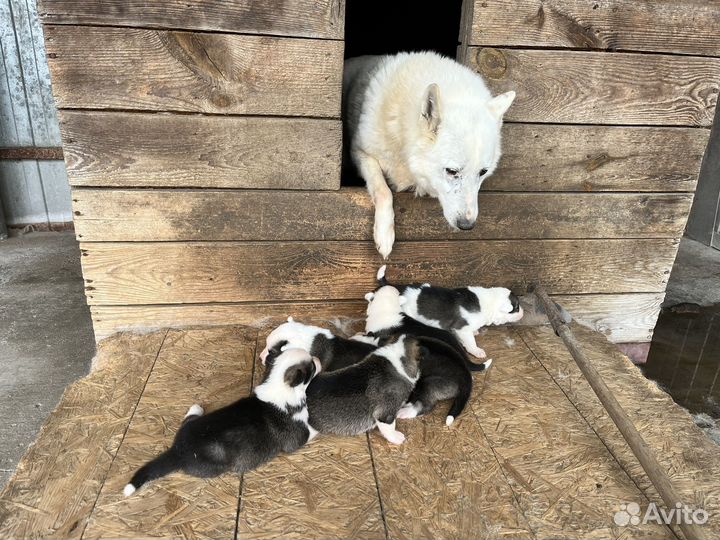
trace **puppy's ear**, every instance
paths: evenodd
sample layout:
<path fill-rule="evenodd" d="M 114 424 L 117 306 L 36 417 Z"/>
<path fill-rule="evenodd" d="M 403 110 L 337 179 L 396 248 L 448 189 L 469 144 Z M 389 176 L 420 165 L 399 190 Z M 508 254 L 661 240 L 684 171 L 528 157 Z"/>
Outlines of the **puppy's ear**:
<path fill-rule="evenodd" d="M 422 115 L 426 122 L 429 130 L 436 135 L 440 122 L 439 88 L 437 84 L 433 83 L 426 88 L 423 99 L 422 110 Z"/>
<path fill-rule="evenodd" d="M 516 96 L 515 91 L 509 91 L 495 97 L 488 102 L 488 109 L 499 119 L 501 119 L 513 102 Z"/>
<path fill-rule="evenodd" d="M 364 297 L 367 302 L 371 302 L 373 299 L 375 295 L 374 292 L 367 292 Z"/>
<path fill-rule="evenodd" d="M 284 379 L 286 384 L 291 387 L 295 387 L 302 383 L 305 383 L 310 374 L 310 363 L 303 363 L 302 364 L 298 364 L 291 367 L 286 370 Z"/>

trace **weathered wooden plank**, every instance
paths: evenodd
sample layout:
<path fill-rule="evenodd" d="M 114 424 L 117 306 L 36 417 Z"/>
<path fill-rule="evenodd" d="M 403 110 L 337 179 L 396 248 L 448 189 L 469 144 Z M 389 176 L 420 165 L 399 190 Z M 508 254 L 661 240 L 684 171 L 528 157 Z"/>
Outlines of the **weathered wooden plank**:
<path fill-rule="evenodd" d="M 619 538 L 625 535 L 630 538 L 674 538 L 672 532 L 665 527 L 652 523 L 618 527 L 612 519 L 622 503 L 634 502 L 646 506 L 647 498 L 609 452 L 604 443 L 582 417 L 514 330 L 507 328 L 491 328 L 478 341 L 493 352 L 495 361 L 485 378 L 481 399 L 472 401 L 470 405 L 477 418 L 515 493 L 520 507 L 537 538 Z"/>
<path fill-rule="evenodd" d="M 89 3 L 84 0 L 41 0 L 40 13 L 44 23 L 123 26 L 236 32 L 336 39 L 344 39 L 344 3 L 340 0 L 284 0 L 281 6 L 271 2 L 260 2 L 248 0 L 199 0 L 192 2 L 170 0 L 160 3 L 149 3 L 144 0 L 101 0 Z"/>
<path fill-rule="evenodd" d="M 469 66 L 484 76 L 494 93 L 516 90 L 517 97 L 505 118 L 512 121 L 642 125 L 666 125 L 711 126 L 720 85 L 720 58 L 596 52 L 525 50 L 483 48 L 471 48 L 468 52 Z"/>
<path fill-rule="evenodd" d="M 670 2 L 662 0 L 647 0 L 640 2 L 629 2 L 625 0 L 521 0 L 513 3 L 512 9 L 507 9 L 507 4 L 499 0 L 474 0 L 473 19 L 469 41 L 471 45 L 587 48 L 611 50 L 630 50 L 720 56 L 720 43 L 717 38 L 717 30 L 720 26 L 720 5 L 704 0 L 682 0 Z"/>
<path fill-rule="evenodd" d="M 264 539 L 283 538 L 355 538 L 384 539 L 385 535 L 381 508 L 373 472 L 373 465 L 366 437 L 320 436 L 295 453 L 281 456 L 244 476 L 237 524 L 238 538 Z M 298 308 L 295 315 L 304 322 L 318 324 L 337 331 L 333 327 L 318 321 L 316 312 Z M 262 380 L 265 368 L 257 361 L 253 384 Z M 258 349 L 264 347 L 265 339 L 271 328 L 266 326 L 259 334 Z"/>
<path fill-rule="evenodd" d="M 372 240 L 373 205 L 364 189 L 345 189 L 334 192 L 135 190 L 96 190 L 76 189 L 73 194 L 76 234 L 82 241 L 268 240 Z M 600 238 L 681 237 L 692 200 L 692 194 L 545 194 L 481 193 L 479 199 L 480 215 L 473 231 L 460 233 L 450 230 L 437 200 L 402 193 L 395 196 L 396 234 L 397 240 L 564 238 Z"/>
<path fill-rule="evenodd" d="M 486 436 L 469 406 L 450 428 L 445 425 L 447 404 L 440 404 L 434 413 L 421 419 L 399 421 L 398 428 L 408 437 L 401 447 L 393 447 L 375 431 L 370 434 L 379 491 L 382 502 L 389 538 L 410 539 L 459 538 L 536 538 L 515 499 L 513 492 Z M 471 402 L 484 402 L 480 389 L 484 375 L 475 375 L 476 383 Z M 482 407 L 494 407 L 489 403 L 483 403 Z"/>
<path fill-rule="evenodd" d="M 321 119 L 244 117 L 211 117 L 195 115 L 167 115 L 142 113 L 88 112 L 62 111 L 61 118 L 66 163 L 71 185 L 116 186 L 226 187 L 304 189 L 335 189 L 339 188 L 342 132 L 340 120 Z"/>
<path fill-rule="evenodd" d="M 192 326 L 196 324 L 209 325 L 239 324 L 256 326 L 273 325 L 291 315 L 297 319 L 299 313 L 312 313 L 318 320 L 349 319 L 364 319 L 366 306 L 365 301 L 333 302 L 314 302 L 244 304 L 233 303 L 221 304 L 153 305 L 115 306 L 96 305 L 91 307 L 94 331 L 98 340 L 120 330 L 133 330 L 146 331 L 152 328 Z M 641 342 L 650 340 L 663 297 L 663 293 L 630 293 L 623 294 L 552 295 L 554 299 L 569 311 L 575 319 L 601 332 L 613 342 Z"/>
<path fill-rule="evenodd" d="M 483 185 L 483 189 L 520 191 L 694 191 L 709 136 L 708 130 L 689 128 L 668 128 L 530 124 L 505 123 L 503 127 L 503 153 L 498 169 Z"/>
<path fill-rule="evenodd" d="M 93 364 L 99 368 L 90 375 L 68 387 L 60 403 L 44 425 L 38 438 L 20 462 L 13 478 L 0 496 L 0 535 L 4 538 L 37 538 L 41 537 L 80 538 L 139 399 L 167 331 L 157 333 L 142 335 L 119 334 L 99 344 L 97 355 Z"/>
<path fill-rule="evenodd" d="M 121 445 L 103 486 L 83 538 L 134 538 L 143 537 L 166 538 L 230 538 L 234 535 L 241 478 L 233 472 L 207 480 L 176 473 L 150 484 L 132 497 L 124 498 L 122 491 L 135 470 L 169 446 L 189 407 L 198 402 L 210 412 L 250 393 L 257 332 L 252 329 L 225 327 L 180 331 L 169 331 Z"/>
<path fill-rule="evenodd" d="M 327 117 L 339 117 L 342 79 L 343 43 L 338 41 L 164 31 L 121 28 L 60 26 L 48 25 L 45 29 L 46 41 L 53 78 L 53 89 L 58 106 L 62 108 L 122 109 L 213 113 Z"/>
<path fill-rule="evenodd" d="M 87 303 L 125 305 L 140 304 L 326 300 L 356 300 L 375 287 L 375 273 L 381 262 L 373 244 L 368 242 L 244 243 L 191 243 L 174 242 L 170 243 L 81 243 L 84 276 L 87 282 Z M 522 293 L 530 282 L 540 280 L 552 294 L 639 292 L 662 292 L 677 249 L 677 242 L 664 239 L 647 240 L 526 240 L 438 242 L 397 242 L 389 261 L 395 279 L 406 281 L 433 281 L 440 285 L 466 285 L 469 279 L 476 283 L 509 286 Z"/>
<path fill-rule="evenodd" d="M 692 509 L 704 508 L 711 518 L 703 526 L 708 537 L 717 537 L 720 533 L 720 522 L 716 517 L 720 508 L 720 485 L 717 480 L 720 470 L 716 461 L 717 445 L 695 425 L 687 411 L 674 403 L 670 396 L 644 377 L 641 371 L 600 335 L 576 325 L 572 330 L 584 346 L 584 351 L 601 375 L 670 476 L 671 480 L 684 498 L 681 502 Z M 664 508 L 665 506 L 617 428 L 604 409 L 568 352 L 550 328 L 528 328 L 520 330 L 520 334 L 529 348 L 595 432 L 602 437 L 608 449 L 649 499 Z"/>

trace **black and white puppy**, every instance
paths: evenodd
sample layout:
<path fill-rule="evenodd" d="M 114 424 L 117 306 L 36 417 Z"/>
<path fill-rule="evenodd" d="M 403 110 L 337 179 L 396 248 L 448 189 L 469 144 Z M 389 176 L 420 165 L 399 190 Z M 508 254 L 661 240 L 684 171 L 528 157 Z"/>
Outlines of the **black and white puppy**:
<path fill-rule="evenodd" d="M 367 311 L 366 332 L 373 337 L 387 338 L 399 334 L 412 335 L 422 346 L 422 354 L 420 362 L 421 375 L 406 404 L 398 413 L 398 418 L 409 418 L 429 413 L 439 401 L 454 399 L 446 419 L 446 425 L 451 425 L 464 409 L 470 397 L 472 389 L 472 371 L 483 371 L 490 367 L 492 359 L 480 364 L 476 364 L 469 361 L 460 342 L 451 332 L 426 325 L 402 312 L 404 300 L 399 291 L 393 286 L 387 285 L 366 296 L 369 302 Z"/>
<path fill-rule="evenodd" d="M 266 346 L 260 355 L 263 364 L 265 364 L 269 356 L 276 356 L 283 350 L 290 348 L 299 348 L 307 351 L 314 357 L 319 358 L 323 371 L 337 370 L 360 362 L 377 348 L 378 339 L 364 336 L 355 336 L 349 339 L 334 335 L 329 330 L 316 326 L 309 325 L 294 321 L 290 316 L 287 321 L 276 328 L 269 334 L 266 340 Z"/>
<path fill-rule="evenodd" d="M 323 373 L 314 379 L 307 390 L 307 398 L 310 426 L 319 432 L 343 435 L 356 435 L 371 430 L 375 425 L 388 441 L 394 444 L 402 444 L 406 437 L 394 428 L 397 413 L 407 401 L 420 375 L 419 361 L 420 348 L 416 340 L 401 334 L 395 341 L 377 349 L 359 363 L 337 370 Z"/>
<path fill-rule="evenodd" d="M 468 353 L 479 358 L 486 358 L 486 352 L 477 345 L 474 337 L 482 327 L 517 322 L 523 317 L 523 311 L 518 298 L 509 289 L 500 287 L 487 288 L 475 286 L 452 288 L 435 287 L 427 284 L 396 286 L 403 299 L 403 311 L 411 317 L 429 326 L 445 329 L 454 333 Z M 377 277 L 380 287 L 388 285 L 385 275 L 386 267 L 384 264 L 378 271 Z"/>
<path fill-rule="evenodd" d="M 302 349 L 287 349 L 276 358 L 261 384 L 254 389 L 254 394 L 204 416 L 202 407 L 194 405 L 190 408 L 170 448 L 138 470 L 124 489 L 124 495 L 129 496 L 146 483 L 178 470 L 197 477 L 213 477 L 228 471 L 244 472 L 255 468 L 283 452 L 290 453 L 301 447 L 317 433 L 309 427 L 306 390 L 309 383 L 321 369 L 320 361 Z"/>

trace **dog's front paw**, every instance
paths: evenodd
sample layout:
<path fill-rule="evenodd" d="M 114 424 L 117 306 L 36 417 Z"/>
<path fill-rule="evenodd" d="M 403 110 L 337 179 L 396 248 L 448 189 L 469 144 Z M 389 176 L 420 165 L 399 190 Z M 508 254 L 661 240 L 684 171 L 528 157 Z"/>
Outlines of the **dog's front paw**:
<path fill-rule="evenodd" d="M 386 439 L 389 442 L 396 445 L 400 445 L 404 443 L 406 439 L 405 435 L 399 431 L 392 431 L 394 432 L 385 433 L 383 434 Z"/>
<path fill-rule="evenodd" d="M 469 349 L 467 349 L 467 352 L 473 356 L 479 358 L 486 358 L 487 356 L 486 352 L 481 348 L 477 347 Z"/>
<path fill-rule="evenodd" d="M 374 239 L 376 247 L 378 251 L 384 259 L 387 259 L 392 250 L 395 238 L 394 221 L 394 216 L 391 211 L 389 214 L 384 212 L 376 212 L 374 231 Z"/>
<path fill-rule="evenodd" d="M 399 419 L 408 419 L 417 417 L 418 412 L 414 404 L 409 403 L 402 406 L 398 411 L 396 417 Z"/>

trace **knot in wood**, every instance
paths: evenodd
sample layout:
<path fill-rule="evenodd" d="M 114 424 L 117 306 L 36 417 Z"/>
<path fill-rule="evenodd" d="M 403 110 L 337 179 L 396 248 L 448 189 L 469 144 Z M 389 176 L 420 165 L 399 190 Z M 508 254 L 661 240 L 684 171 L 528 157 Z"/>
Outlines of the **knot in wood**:
<path fill-rule="evenodd" d="M 507 60 L 503 52 L 497 49 L 489 48 L 482 48 L 477 55 L 477 63 L 480 69 L 481 74 L 492 79 L 499 79 L 503 77 L 507 70 Z"/>

